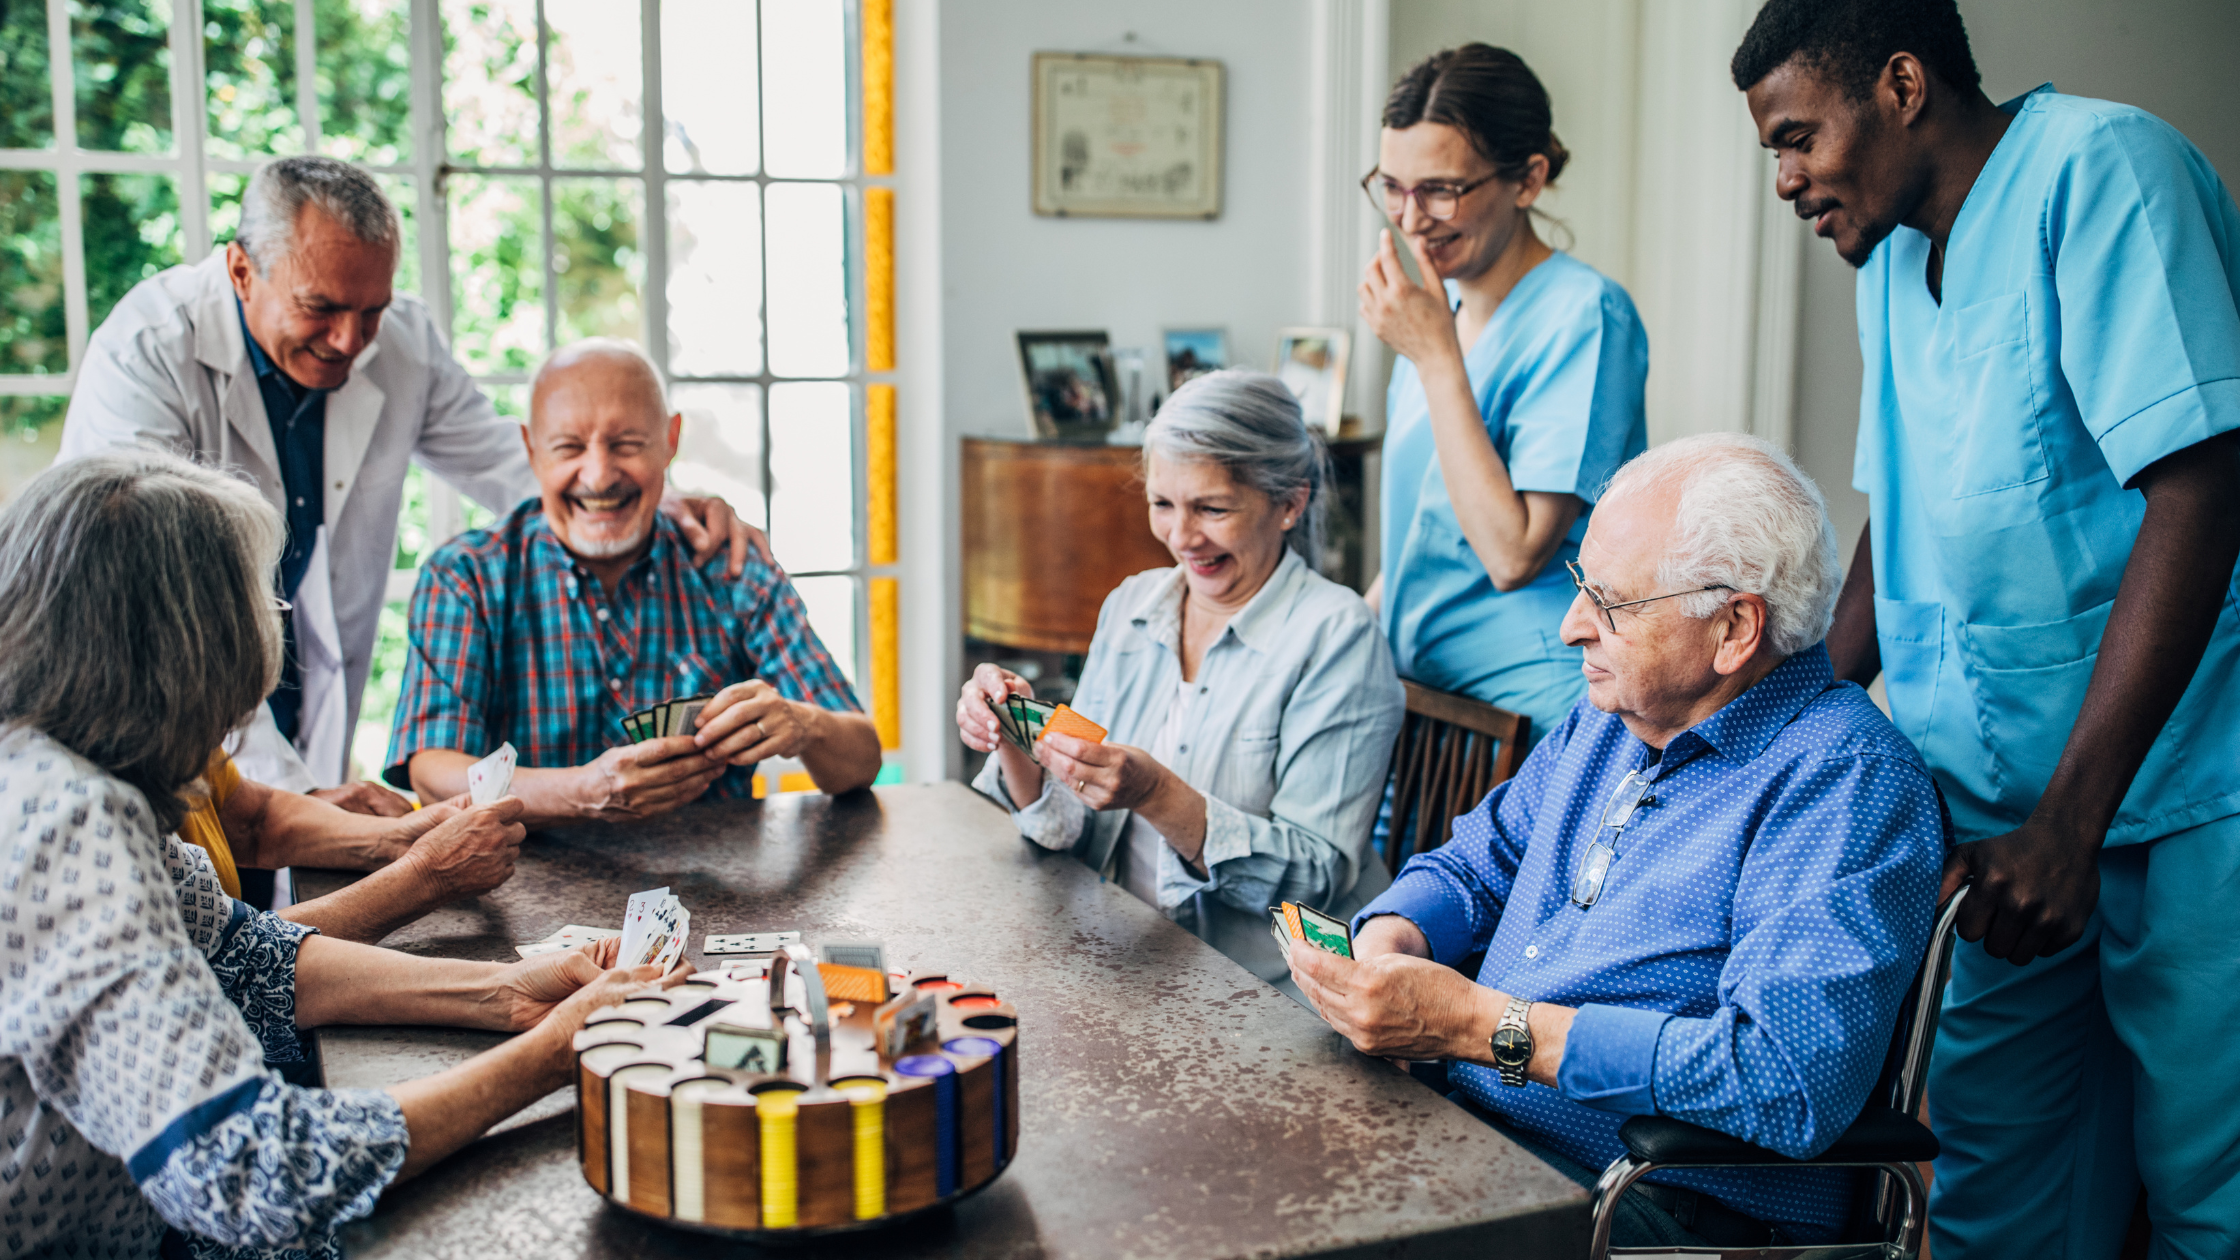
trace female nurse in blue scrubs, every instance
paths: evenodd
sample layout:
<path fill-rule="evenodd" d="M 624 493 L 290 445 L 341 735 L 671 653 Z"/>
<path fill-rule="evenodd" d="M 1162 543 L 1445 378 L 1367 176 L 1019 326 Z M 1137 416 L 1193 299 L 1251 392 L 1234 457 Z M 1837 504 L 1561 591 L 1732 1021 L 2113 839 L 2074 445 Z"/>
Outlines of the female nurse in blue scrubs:
<path fill-rule="evenodd" d="M 1363 185 L 1397 229 L 1423 283 L 1406 274 L 1393 232 L 1386 232 L 1359 291 L 1369 327 L 1400 355 L 1389 389 L 1383 461 L 1381 573 L 1370 589 L 1403 677 L 1525 714 L 1536 732 L 1558 725 L 1584 691 L 1579 651 L 1562 644 L 1558 629 L 1575 591 L 1562 561 L 1573 556 L 1602 483 L 1645 444 L 1646 337 L 1631 300 L 1619 285 L 1544 242 L 1533 228 L 1532 207 L 1569 157 L 1552 132 L 1547 92 L 1523 61 L 1507 50 L 1472 44 L 1439 53 L 1403 75 L 1386 104 L 1378 163 Z"/>

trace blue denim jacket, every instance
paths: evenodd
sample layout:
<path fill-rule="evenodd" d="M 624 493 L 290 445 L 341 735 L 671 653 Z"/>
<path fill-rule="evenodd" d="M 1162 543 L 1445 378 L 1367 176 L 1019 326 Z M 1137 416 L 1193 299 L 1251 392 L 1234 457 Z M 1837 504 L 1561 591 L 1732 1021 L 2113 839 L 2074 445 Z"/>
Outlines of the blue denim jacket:
<path fill-rule="evenodd" d="M 1168 848 L 1161 847 L 1157 905 L 1173 919 L 1271 983 L 1288 977 L 1268 928 L 1267 906 L 1283 899 L 1304 902 L 1345 919 L 1390 884 L 1370 847 L 1370 833 L 1406 702 L 1386 641 L 1370 610 L 1357 594 L 1316 573 L 1288 550 L 1273 575 L 1205 653 L 1172 770 L 1208 799 L 1202 880 Z M 1180 678 L 1179 619 L 1185 579 L 1179 567 L 1142 572 L 1124 581 L 1105 601 L 1072 708 L 1109 729 L 1108 741 L 1147 748 L 1167 716 Z M 1110 878 L 1131 812 L 1093 811 L 1054 776 L 1045 776 L 1042 796 L 1013 813 L 1022 835 L 1047 848 L 1069 850 Z M 990 758 L 974 786 L 1008 805 L 997 758 Z"/>

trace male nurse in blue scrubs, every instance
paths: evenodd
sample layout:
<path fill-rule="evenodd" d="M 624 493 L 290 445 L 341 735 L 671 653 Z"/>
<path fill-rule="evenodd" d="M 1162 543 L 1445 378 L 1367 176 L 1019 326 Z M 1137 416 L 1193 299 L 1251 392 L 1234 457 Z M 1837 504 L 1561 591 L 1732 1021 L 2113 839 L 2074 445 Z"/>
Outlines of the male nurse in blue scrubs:
<path fill-rule="evenodd" d="M 1984 96 L 1954 0 L 1771 0 L 1760 13 L 1732 63 L 1764 143 L 1779 155 L 1777 191 L 1860 271 L 1856 303 L 1865 371 L 1855 481 L 1873 505 L 1828 642 L 1838 676 L 1864 684 L 1883 674 L 1893 717 L 1933 767 L 1962 841 L 1947 863 L 1946 891 L 1970 883 L 1958 955 L 1930 1076 L 1931 1120 L 1943 1144 L 1930 1216 L 1937 1260 L 1992 1256 L 2115 1257 L 2143 1185 L 2156 1256 L 2231 1257 L 2240 1243 L 2240 627 L 2233 574 L 2240 539 L 2240 214 L 2217 174 L 2183 135 L 2139 109 L 2040 90 L 1998 106 Z"/>

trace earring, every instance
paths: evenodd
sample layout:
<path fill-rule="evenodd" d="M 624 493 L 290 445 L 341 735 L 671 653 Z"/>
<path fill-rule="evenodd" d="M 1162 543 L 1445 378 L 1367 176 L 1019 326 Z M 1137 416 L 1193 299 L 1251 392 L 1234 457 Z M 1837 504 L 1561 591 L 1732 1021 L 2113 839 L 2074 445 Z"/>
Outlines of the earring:
<path fill-rule="evenodd" d="M 1283 528 L 1287 531 L 1293 527 L 1294 523 L 1294 519 L 1286 519 L 1283 524 Z"/>

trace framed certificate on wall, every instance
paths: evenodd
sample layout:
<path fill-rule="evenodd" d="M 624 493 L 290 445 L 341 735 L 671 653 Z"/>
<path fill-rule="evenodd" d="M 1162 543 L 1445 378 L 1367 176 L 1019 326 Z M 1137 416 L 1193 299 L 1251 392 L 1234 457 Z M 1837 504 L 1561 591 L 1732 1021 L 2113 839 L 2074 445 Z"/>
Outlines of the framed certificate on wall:
<path fill-rule="evenodd" d="M 1222 175 L 1223 65 L 1212 60 L 1037 52 L 1033 57 L 1033 211 L 1039 215 L 1069 217 L 1217 218 L 1220 212 Z"/>

